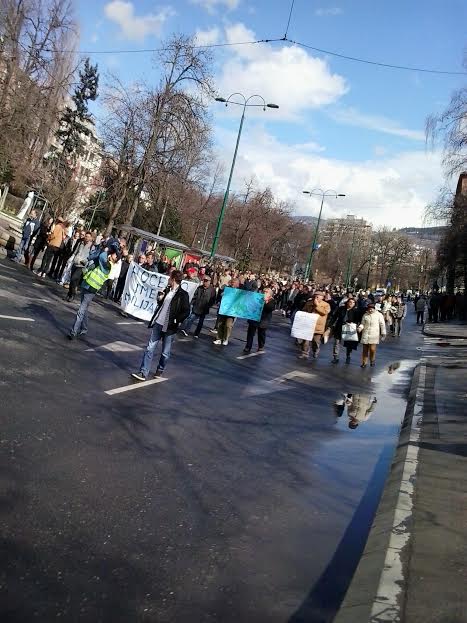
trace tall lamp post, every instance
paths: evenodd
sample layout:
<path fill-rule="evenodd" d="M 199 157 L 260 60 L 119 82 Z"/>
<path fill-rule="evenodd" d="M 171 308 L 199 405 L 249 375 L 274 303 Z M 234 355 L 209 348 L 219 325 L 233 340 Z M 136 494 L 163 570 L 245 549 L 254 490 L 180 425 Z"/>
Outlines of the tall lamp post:
<path fill-rule="evenodd" d="M 278 105 L 270 103 L 267 104 L 262 96 L 258 95 L 252 95 L 247 98 L 242 93 L 232 93 L 228 99 L 220 97 L 214 99 L 219 102 L 225 103 L 227 107 L 229 103 L 242 106 L 243 108 L 242 114 L 237 137 L 233 158 L 227 185 L 213 240 L 211 251 L 211 258 L 215 255 L 222 227 L 223 220 L 229 196 L 230 188 L 236 161 L 237 154 L 245 116 L 246 108 L 249 107 L 262 107 L 264 111 L 266 108 L 279 109 Z M 262 102 L 261 104 L 248 103 L 255 98 L 259 98 Z M 232 100 L 233 97 L 239 97 L 243 99 L 243 102 L 240 102 Z"/>
<path fill-rule="evenodd" d="M 339 193 L 335 191 L 330 189 L 325 191 L 319 188 L 308 191 L 304 190 L 302 193 L 311 196 L 316 196 L 321 197 L 321 202 L 319 214 L 317 223 L 315 229 L 313 240 L 310 252 L 305 271 L 305 280 L 308 280 L 312 272 L 313 258 L 314 252 L 318 249 L 317 244 L 319 229 L 321 218 L 324 201 L 325 197 L 345 197 L 345 194 Z"/>

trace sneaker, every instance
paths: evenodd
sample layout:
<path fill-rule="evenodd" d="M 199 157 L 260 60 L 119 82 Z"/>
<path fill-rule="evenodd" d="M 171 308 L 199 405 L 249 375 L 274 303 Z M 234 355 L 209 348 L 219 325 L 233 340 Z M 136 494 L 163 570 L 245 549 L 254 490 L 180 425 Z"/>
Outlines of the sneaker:
<path fill-rule="evenodd" d="M 196 339 L 199 339 L 199 335 L 195 334 L 192 336 Z"/>
<path fill-rule="evenodd" d="M 223 340 L 217 339 L 213 341 L 213 344 L 218 345 L 222 345 L 223 342 L 221 341 Z"/>
<path fill-rule="evenodd" d="M 213 328 L 213 329 L 208 330 L 212 333 L 217 334 L 217 329 Z"/>
<path fill-rule="evenodd" d="M 374 367 L 375 366 L 375 362 L 371 362 L 370 365 L 370 367 Z"/>
<path fill-rule="evenodd" d="M 243 354 L 250 354 L 251 350 L 247 348 L 246 348 L 242 350 Z"/>
<path fill-rule="evenodd" d="M 309 357 L 309 355 L 303 353 L 298 356 L 299 359 L 307 360 Z"/>
<path fill-rule="evenodd" d="M 75 338 L 75 335 L 71 333 L 68 333 L 66 337 L 71 341 Z"/>
<path fill-rule="evenodd" d="M 189 335 L 186 330 L 182 329 L 181 331 L 182 335 L 184 335 L 186 337 L 190 336 Z"/>
<path fill-rule="evenodd" d="M 265 351 L 264 347 L 258 347 L 257 353 L 258 352 L 263 352 Z"/>
<path fill-rule="evenodd" d="M 155 374 L 154 377 L 154 378 L 158 378 L 162 376 L 163 374 L 163 370 L 157 369 Z"/>
<path fill-rule="evenodd" d="M 140 382 L 146 381 L 146 377 L 140 372 L 138 373 L 133 373 L 132 372 L 131 377 L 139 381 Z"/>
<path fill-rule="evenodd" d="M 366 364 L 364 364 L 362 363 L 360 367 L 363 369 L 366 368 Z"/>
<path fill-rule="evenodd" d="M 78 337 L 84 337 L 87 333 L 87 331 L 82 331 L 78 333 Z"/>
<path fill-rule="evenodd" d="M 224 340 L 222 343 L 222 345 L 227 346 L 229 344 L 228 340 Z"/>

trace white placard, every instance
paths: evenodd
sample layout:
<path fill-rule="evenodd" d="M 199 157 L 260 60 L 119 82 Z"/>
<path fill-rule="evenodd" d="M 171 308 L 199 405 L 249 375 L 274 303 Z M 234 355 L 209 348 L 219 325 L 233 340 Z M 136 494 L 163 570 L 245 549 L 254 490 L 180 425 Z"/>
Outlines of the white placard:
<path fill-rule="evenodd" d="M 121 302 L 122 310 L 134 317 L 144 320 L 151 320 L 157 306 L 157 294 L 162 291 L 167 287 L 170 276 L 145 270 L 133 261 L 128 270 Z M 182 281 L 181 287 L 187 291 L 191 302 L 191 300 L 199 284 L 195 282 L 187 281 Z"/>
<path fill-rule="evenodd" d="M 295 315 L 291 332 L 291 336 L 297 339 L 312 341 L 316 325 L 319 315 L 315 313 L 311 313 L 298 311 Z"/>

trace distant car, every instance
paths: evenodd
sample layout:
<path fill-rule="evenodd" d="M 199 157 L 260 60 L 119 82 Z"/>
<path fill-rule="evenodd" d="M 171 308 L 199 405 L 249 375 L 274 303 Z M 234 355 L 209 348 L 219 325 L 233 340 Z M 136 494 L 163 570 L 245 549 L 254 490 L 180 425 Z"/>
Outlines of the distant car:
<path fill-rule="evenodd" d="M 380 289 L 376 289 L 373 294 L 375 295 L 373 296 L 384 296 L 386 293 L 386 289 L 382 288 L 378 288 Z"/>

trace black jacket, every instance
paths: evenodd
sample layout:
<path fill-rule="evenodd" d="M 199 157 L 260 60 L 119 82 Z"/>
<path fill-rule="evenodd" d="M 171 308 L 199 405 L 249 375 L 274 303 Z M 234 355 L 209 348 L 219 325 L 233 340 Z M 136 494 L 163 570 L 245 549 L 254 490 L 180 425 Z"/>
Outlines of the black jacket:
<path fill-rule="evenodd" d="M 341 335 L 345 317 L 348 311 L 348 322 L 352 322 L 358 325 L 361 321 L 362 315 L 360 311 L 356 306 L 353 308 L 348 310 L 345 305 L 339 307 L 336 309 L 332 319 L 331 324 L 334 336 L 339 339 Z"/>
<path fill-rule="evenodd" d="M 206 288 L 202 285 L 200 285 L 195 292 L 192 303 L 193 312 L 198 315 L 205 315 L 209 313 L 210 307 L 214 304 L 216 296 L 215 290 L 211 285 Z"/>
<path fill-rule="evenodd" d="M 260 321 L 255 321 L 249 320 L 248 323 L 255 326 L 266 329 L 269 325 L 272 318 L 272 313 L 275 307 L 275 302 L 272 298 L 268 303 L 265 303 L 263 309 Z"/>
<path fill-rule="evenodd" d="M 187 291 L 179 287 L 176 292 L 170 304 L 169 319 L 166 335 L 171 335 L 177 333 L 182 322 L 188 317 L 190 310 L 189 296 Z M 148 326 L 151 329 L 156 323 L 157 315 L 162 306 L 167 295 L 171 287 L 167 287 L 159 298 L 156 310 Z"/>

